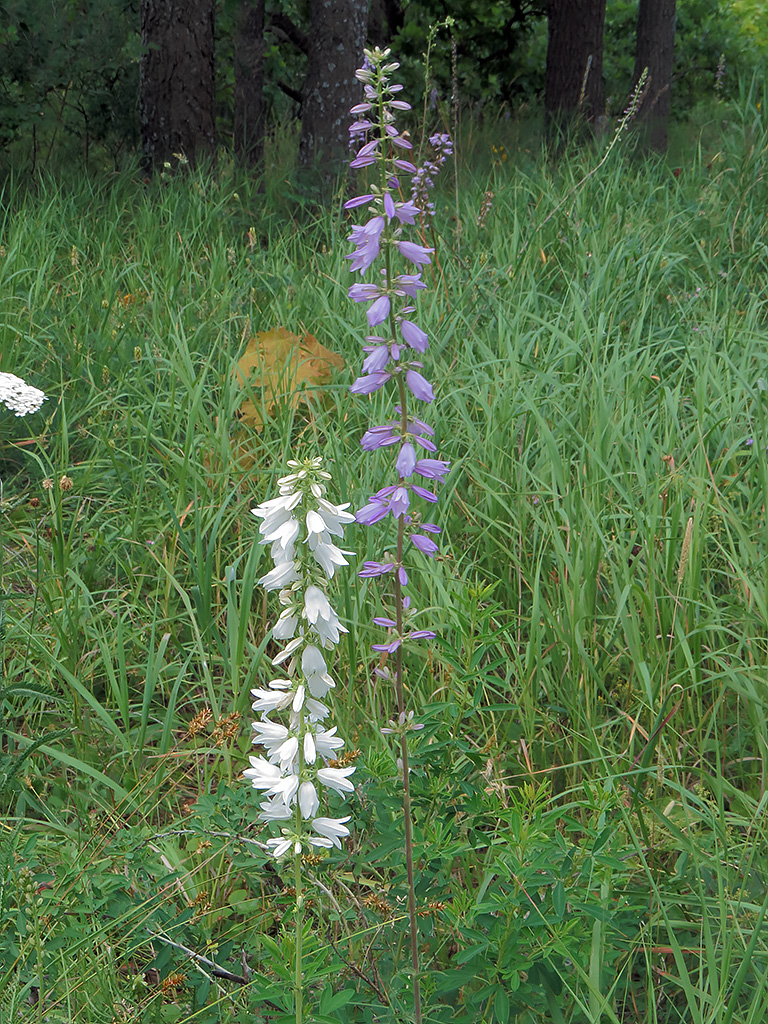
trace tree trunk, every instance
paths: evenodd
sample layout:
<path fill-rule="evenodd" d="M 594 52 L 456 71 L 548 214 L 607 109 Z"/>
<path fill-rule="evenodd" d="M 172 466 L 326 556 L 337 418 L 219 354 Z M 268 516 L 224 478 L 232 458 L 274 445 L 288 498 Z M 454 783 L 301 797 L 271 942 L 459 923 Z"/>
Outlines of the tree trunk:
<path fill-rule="evenodd" d="M 265 0 L 240 0 L 234 48 L 234 152 L 237 160 L 253 168 L 260 167 L 263 157 L 265 118 L 263 90 L 264 86 L 264 38 Z"/>
<path fill-rule="evenodd" d="M 362 98 L 360 83 L 354 77 L 355 70 L 362 64 L 367 18 L 367 0 L 310 0 L 310 44 L 307 73 L 303 91 L 302 124 L 299 153 L 301 165 L 308 166 L 322 158 L 323 162 L 341 162 L 348 152 L 349 109 Z"/>
<path fill-rule="evenodd" d="M 671 101 L 670 92 L 674 58 L 676 0 L 640 0 L 638 14 L 634 82 L 638 82 L 643 71 L 647 68 L 648 73 L 637 115 L 642 123 L 644 145 L 660 153 L 666 150 Z"/>
<path fill-rule="evenodd" d="M 604 115 L 603 40 L 606 0 L 547 0 L 548 36 L 545 78 L 545 113 L 548 134 L 566 130 L 579 116 L 592 123 Z"/>
<path fill-rule="evenodd" d="M 160 167 L 176 153 L 182 153 L 192 164 L 199 155 L 212 153 L 215 145 L 214 28 L 214 0 L 141 0 L 141 37 L 144 50 L 140 66 L 140 97 L 143 161 L 147 172 Z"/>

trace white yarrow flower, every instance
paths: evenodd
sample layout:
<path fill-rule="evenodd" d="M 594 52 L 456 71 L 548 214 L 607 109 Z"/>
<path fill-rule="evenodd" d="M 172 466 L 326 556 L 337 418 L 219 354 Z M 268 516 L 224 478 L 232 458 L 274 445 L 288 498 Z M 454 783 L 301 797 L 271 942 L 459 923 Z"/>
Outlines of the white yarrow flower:
<path fill-rule="evenodd" d="M 21 378 L 11 373 L 0 372 L 0 403 L 19 418 L 38 411 L 47 396 L 44 392 L 28 384 Z"/>

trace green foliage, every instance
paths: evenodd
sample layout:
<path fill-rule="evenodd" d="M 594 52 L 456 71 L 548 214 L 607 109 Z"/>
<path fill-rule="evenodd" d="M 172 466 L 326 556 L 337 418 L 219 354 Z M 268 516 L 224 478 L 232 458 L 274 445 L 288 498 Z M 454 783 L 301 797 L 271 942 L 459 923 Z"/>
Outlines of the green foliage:
<path fill-rule="evenodd" d="M 44 0 L 7 0 L 0 9 L 0 146 L 7 148 L 16 140 L 23 140 L 22 153 L 34 165 L 47 163 L 55 148 L 60 162 L 62 151 L 84 154 L 87 163 L 91 146 L 98 144 L 114 156 L 127 145 L 135 144 L 138 120 L 138 5 L 136 0 L 91 0 L 85 3 L 49 3 Z"/>

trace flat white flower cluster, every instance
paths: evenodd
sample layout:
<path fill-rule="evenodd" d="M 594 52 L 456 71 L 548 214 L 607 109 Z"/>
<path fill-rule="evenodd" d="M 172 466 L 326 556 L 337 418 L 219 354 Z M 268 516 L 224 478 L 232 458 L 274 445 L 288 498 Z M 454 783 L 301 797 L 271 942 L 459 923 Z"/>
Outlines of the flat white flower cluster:
<path fill-rule="evenodd" d="M 295 471 L 279 480 L 279 496 L 251 510 L 260 520 L 261 544 L 270 544 L 274 567 L 258 581 L 267 591 L 278 590 L 282 611 L 273 629 L 273 639 L 288 642 L 272 663 L 284 667 L 285 676 L 268 681 L 267 687 L 252 689 L 254 710 L 261 713 L 261 720 L 253 723 L 253 743 L 265 748 L 265 756 L 251 756 L 244 776 L 267 797 L 261 804 L 260 820 L 293 823 L 281 829 L 281 837 L 268 839 L 267 845 L 278 859 L 291 851 L 296 857 L 306 848 L 339 846 L 349 831 L 346 825 L 351 816 L 335 819 L 320 814 L 323 787 L 344 795 L 355 790 L 350 778 L 355 767 L 331 765 L 344 743 L 335 726 L 327 729 L 322 724 L 330 712 L 323 700 L 335 685 L 322 652 L 335 646 L 345 629 L 329 602 L 324 586 L 351 552 L 340 549 L 331 538 L 343 538 L 343 526 L 355 520 L 347 504 L 336 506 L 325 499 L 326 484 L 331 478 L 318 458 L 301 463 L 287 463 Z M 274 712 L 288 713 L 288 725 L 278 724 L 267 717 Z"/>
<path fill-rule="evenodd" d="M 0 372 L 0 403 L 19 418 L 38 411 L 46 397 L 44 392 L 28 384 L 22 379 L 12 373 Z"/>

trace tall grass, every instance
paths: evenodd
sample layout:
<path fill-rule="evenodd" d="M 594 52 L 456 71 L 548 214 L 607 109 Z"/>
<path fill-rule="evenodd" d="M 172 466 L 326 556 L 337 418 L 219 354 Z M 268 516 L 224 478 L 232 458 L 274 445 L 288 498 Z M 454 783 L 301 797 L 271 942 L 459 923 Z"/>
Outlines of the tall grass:
<path fill-rule="evenodd" d="M 746 86 L 716 152 L 698 149 L 676 177 L 664 162 L 639 163 L 623 141 L 596 175 L 582 181 L 601 154 L 581 153 L 557 165 L 485 164 L 492 138 L 460 168 L 461 257 L 453 249 L 452 198 L 445 200 L 428 310 L 439 387 L 435 413 L 440 448 L 454 464 L 443 509 L 446 553 L 430 579 L 430 617 L 440 625 L 439 646 L 411 665 L 408 680 L 428 709 L 414 771 L 423 900 L 437 902 L 424 926 L 430 1019 L 731 1024 L 762 1021 L 768 1006 L 765 878 L 768 427 L 766 96 Z M 27 681 L 67 699 L 60 704 L 9 694 L 6 749 L 18 753 L 52 732 L 3 793 L 6 811 L 0 848 L 0 927 L 10 943 L 0 966 L 0 997 L 7 1020 L 239 1020 L 254 1012 L 279 1015 L 282 882 L 260 857 L 253 799 L 237 780 L 246 756 L 249 688 L 267 672 L 268 622 L 253 583 L 263 570 L 248 509 L 270 492 L 289 452 L 320 452 L 333 461 L 340 498 L 359 505 L 378 484 L 376 460 L 360 457 L 356 440 L 376 413 L 346 395 L 361 341 L 355 310 L 343 299 L 348 280 L 339 209 L 301 207 L 279 224 L 261 194 L 225 171 L 143 185 L 129 175 L 71 184 L 7 182 L 0 240 L 0 368 L 20 374 L 51 396 L 38 417 L 0 423 L 6 684 Z M 357 839 L 317 890 L 313 957 L 337 978 L 317 985 L 323 1014 L 345 1020 L 401 1019 L 396 978 L 403 953 L 383 905 L 396 905 L 399 864 L 390 790 L 397 771 L 378 728 L 391 712 L 372 680 L 366 584 L 352 577 L 340 600 L 350 631 L 338 677 L 340 729 L 363 751 Z M 240 423 L 235 364 L 249 336 L 278 325 L 311 333 L 348 362 L 311 406 L 278 406 L 260 434 Z M 484 190 L 496 195 L 484 228 L 475 224 Z M 352 539 L 359 560 L 375 556 L 362 532 Z M 241 985 L 214 973 L 225 964 Z"/>

